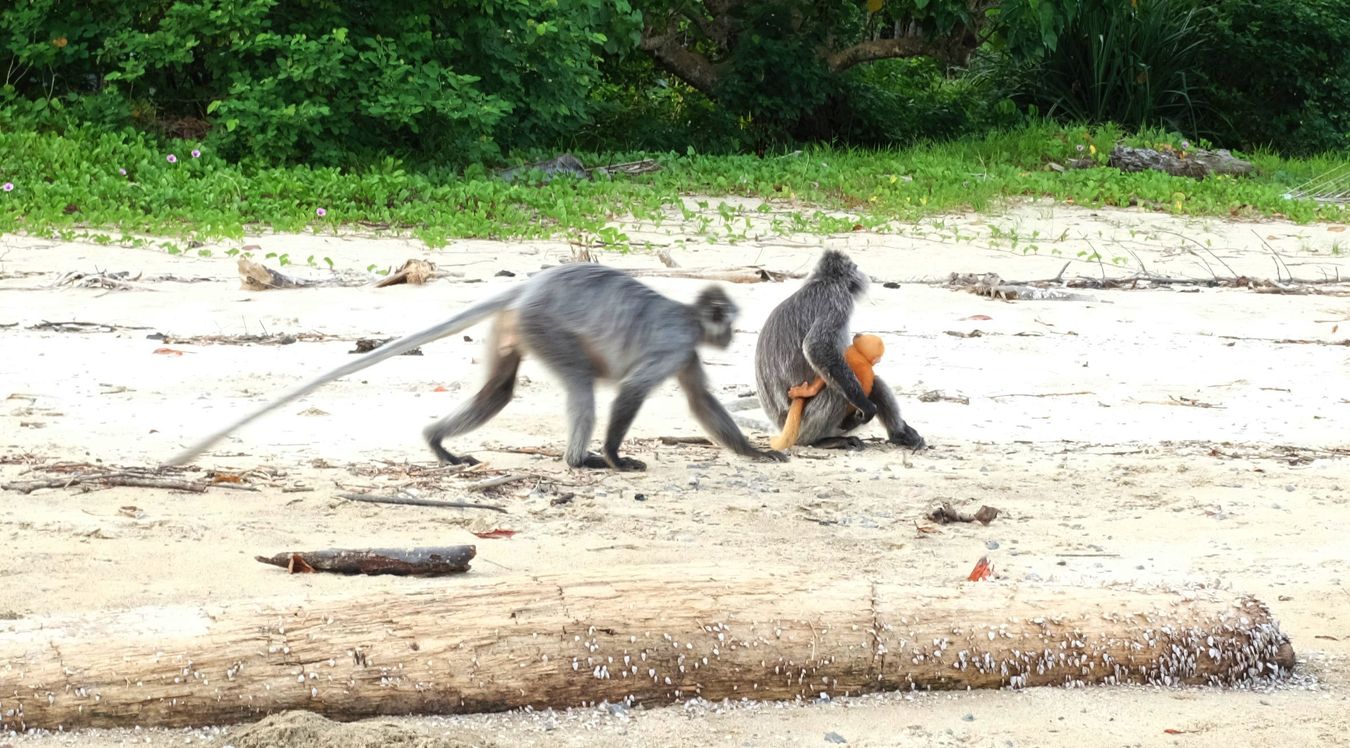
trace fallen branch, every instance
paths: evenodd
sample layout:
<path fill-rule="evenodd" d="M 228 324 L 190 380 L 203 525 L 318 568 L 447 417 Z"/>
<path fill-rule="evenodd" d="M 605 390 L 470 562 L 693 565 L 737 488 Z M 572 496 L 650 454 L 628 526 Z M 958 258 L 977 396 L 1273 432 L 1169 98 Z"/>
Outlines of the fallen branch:
<path fill-rule="evenodd" d="M 485 479 L 465 486 L 465 489 L 471 492 L 481 492 L 496 487 L 516 482 L 532 479 L 538 479 L 538 476 L 527 474 L 511 474 Z"/>
<path fill-rule="evenodd" d="M 1076 391 L 1074 392 L 1048 393 L 1008 393 L 988 396 L 991 399 L 997 399 L 1015 397 L 1033 397 L 1037 398 L 1067 396 L 1093 395 L 1095 393 L 1088 391 Z"/>
<path fill-rule="evenodd" d="M 1203 408 L 1217 408 L 1222 409 L 1224 406 L 1217 405 L 1201 401 L 1197 399 L 1183 396 L 1179 397 L 1170 395 L 1168 401 L 1151 401 L 1153 400 L 1139 401 L 1142 404 L 1166 405 Z"/>
<path fill-rule="evenodd" d="M 411 548 L 379 548 L 360 550 L 336 549 L 280 553 L 270 557 L 254 556 L 258 562 L 287 568 L 290 573 L 311 573 L 319 571 L 348 574 L 419 576 L 439 576 L 465 572 L 476 553 L 476 547 L 472 545 Z"/>
<path fill-rule="evenodd" d="M 205 481 L 195 481 L 175 478 L 128 474 L 123 472 L 105 473 L 77 474 L 39 480 L 13 482 L 0 484 L 0 488 L 27 494 L 42 488 L 68 488 L 76 486 L 85 487 L 126 487 L 157 488 L 202 493 L 211 485 Z M 246 490 L 257 490 L 251 487 L 238 486 Z"/>
<path fill-rule="evenodd" d="M 563 453 L 556 449 L 541 447 L 523 447 L 504 445 L 498 445 L 490 448 L 490 451 L 556 458 L 562 457 Z"/>
<path fill-rule="evenodd" d="M 1122 277 L 1080 277 L 1017 281 L 1005 281 L 995 273 L 978 274 L 953 272 L 949 275 L 946 285 L 993 298 L 1008 299 L 1042 299 L 1091 301 L 1091 297 L 1065 293 L 1061 288 L 1111 290 L 1145 290 L 1163 287 L 1181 286 L 1203 288 L 1242 288 L 1260 293 L 1345 295 L 1350 293 L 1350 282 L 1339 277 L 1316 280 L 1295 280 L 1280 282 L 1243 276 L 1200 278 L 1184 278 L 1161 276 L 1147 272 L 1138 272 Z M 1319 290 L 1329 286 L 1347 286 L 1344 290 L 1335 289 L 1327 291 Z"/>
<path fill-rule="evenodd" d="M 385 496 L 357 493 L 341 493 L 338 497 L 345 500 L 359 502 L 444 508 L 481 509 L 505 513 L 509 513 L 505 507 L 487 504 L 413 498 L 409 497 Z"/>
<path fill-rule="evenodd" d="M 705 437 L 697 436 L 661 436 L 659 439 L 660 443 L 666 445 L 684 445 L 715 446 L 713 442 Z"/>
<path fill-rule="evenodd" d="M 786 280 L 804 278 L 805 274 L 772 271 L 757 267 L 746 267 L 735 269 L 712 269 L 658 268 L 631 269 L 624 271 L 636 277 L 679 278 L 745 284 L 765 282 L 782 282 Z"/>
<path fill-rule="evenodd" d="M 1220 335 L 1216 338 L 1249 342 L 1258 342 L 1282 345 L 1312 345 L 1335 346 L 1350 346 L 1350 338 L 1339 340 L 1289 339 L 1278 339 L 1238 336 Z"/>
<path fill-rule="evenodd" d="M 298 342 L 319 342 L 337 339 L 339 336 L 313 332 L 293 333 L 224 335 L 176 336 L 160 332 L 148 335 L 147 339 L 163 341 L 168 344 L 189 345 L 289 345 Z"/>
<path fill-rule="evenodd" d="M 133 277 L 129 271 L 99 271 L 92 273 L 87 273 L 79 271 L 72 271 L 64 274 L 54 282 L 52 286 L 76 286 L 88 288 L 102 288 L 110 290 L 152 290 L 146 287 L 138 285 L 134 282 L 140 280 L 142 274 L 138 273 Z"/>
<path fill-rule="evenodd" d="M 188 475 L 203 472 L 197 467 L 159 467 L 151 468 L 132 466 L 119 467 L 63 462 L 33 468 L 49 473 L 53 477 L 0 484 L 0 489 L 29 493 L 40 488 L 62 488 L 79 487 L 86 491 L 95 488 L 122 487 L 155 488 L 201 493 L 210 488 L 255 491 L 259 490 L 256 486 L 243 483 L 243 476 L 219 471 L 206 471 L 204 479 L 193 479 Z M 254 470 L 249 477 L 269 477 Z"/>
<path fill-rule="evenodd" d="M 0 730 L 106 727 L 171 727 L 234 723 L 297 707 L 349 721 L 379 715 L 442 714 L 573 707 L 602 702 L 660 704 L 696 697 L 710 701 L 815 699 L 882 691 L 1127 684 L 1237 686 L 1283 678 L 1296 664 L 1293 648 L 1263 603 L 1210 588 L 1181 592 L 980 582 L 914 586 L 860 576 L 840 578 L 789 567 L 736 576 L 714 566 L 659 566 L 580 574 L 461 577 L 452 585 L 395 593 L 369 588 L 345 598 L 295 597 L 26 618 L 8 623 L 0 637 Z"/>
<path fill-rule="evenodd" d="M 151 328 L 140 326 L 127 326 L 115 325 L 104 323 L 75 321 L 63 322 L 54 322 L 45 321 L 25 327 L 26 330 L 39 331 L 47 330 L 59 332 L 116 332 L 126 330 L 142 330 Z"/>

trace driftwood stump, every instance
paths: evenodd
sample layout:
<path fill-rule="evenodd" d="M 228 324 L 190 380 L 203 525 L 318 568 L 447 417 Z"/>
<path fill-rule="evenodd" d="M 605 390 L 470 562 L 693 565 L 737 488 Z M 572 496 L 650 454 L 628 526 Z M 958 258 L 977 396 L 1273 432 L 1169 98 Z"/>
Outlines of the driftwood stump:
<path fill-rule="evenodd" d="M 273 289 L 305 287 L 310 284 L 305 281 L 292 278 L 240 255 L 237 265 L 241 281 L 241 286 L 244 290 L 259 291 Z"/>
<path fill-rule="evenodd" d="M 933 586 L 894 584 L 786 571 L 731 577 L 713 568 L 622 569 L 623 580 L 590 575 L 515 576 L 494 579 L 402 580 L 406 593 L 376 592 L 373 580 L 353 579 L 351 599 L 151 607 L 119 612 L 0 622 L 0 729 L 207 725 L 253 720 L 281 711 L 300 708 L 344 721 L 379 715 L 499 711 L 527 706 L 560 708 L 623 701 L 659 704 L 694 696 L 710 699 L 809 699 L 892 690 L 1102 685 L 1121 683 L 1238 685 L 1281 677 L 1294 665 L 1294 651 L 1266 608 L 1255 600 L 1216 591 L 1190 593 L 972 583 Z"/>
<path fill-rule="evenodd" d="M 1237 176 L 1250 176 L 1254 168 L 1251 163 L 1234 157 L 1225 148 L 1214 151 L 1198 150 L 1187 152 L 1184 158 L 1179 153 L 1116 145 L 1107 161 L 1109 165 L 1126 172 L 1149 170 L 1161 171 L 1171 175 L 1202 179 L 1209 175 L 1222 174 Z"/>

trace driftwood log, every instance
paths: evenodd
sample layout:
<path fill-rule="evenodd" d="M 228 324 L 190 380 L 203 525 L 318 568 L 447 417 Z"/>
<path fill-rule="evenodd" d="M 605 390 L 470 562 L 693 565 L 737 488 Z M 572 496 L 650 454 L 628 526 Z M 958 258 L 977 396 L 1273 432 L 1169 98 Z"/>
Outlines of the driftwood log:
<path fill-rule="evenodd" d="M 241 255 L 237 261 L 237 265 L 241 281 L 241 288 L 245 290 L 258 291 L 273 289 L 296 288 L 310 285 L 308 282 L 292 278 Z"/>
<path fill-rule="evenodd" d="M 1009 585 L 993 582 L 916 586 L 788 572 L 730 578 L 714 569 L 623 569 L 625 579 L 565 575 L 443 580 L 399 580 L 409 592 L 371 592 L 372 579 L 351 582 L 364 592 L 346 600 L 159 607 L 0 623 L 0 729 L 207 725 L 252 720 L 286 709 L 304 709 L 345 721 L 379 715 L 476 712 L 623 702 L 663 703 L 694 696 L 710 699 L 809 699 L 890 690 L 1099 685 L 1120 683 L 1240 685 L 1285 676 L 1294 664 L 1293 648 L 1261 602 L 1216 591 L 1181 592 Z"/>
<path fill-rule="evenodd" d="M 476 547 L 471 545 L 436 547 L 347 549 L 327 549 L 312 551 L 296 551 L 279 553 L 272 556 L 254 556 L 259 562 L 285 568 L 292 573 L 330 572 L 344 574 L 423 576 L 436 576 L 466 572 L 476 552 Z"/>
<path fill-rule="evenodd" d="M 1173 152 L 1116 145 L 1108 160 L 1108 165 L 1126 172 L 1153 170 L 1161 171 L 1174 176 L 1182 176 L 1201 179 L 1211 175 L 1222 174 L 1237 176 L 1249 176 L 1254 170 L 1252 163 L 1233 157 L 1226 148 L 1213 151 L 1199 150 L 1187 152 L 1184 158 Z"/>

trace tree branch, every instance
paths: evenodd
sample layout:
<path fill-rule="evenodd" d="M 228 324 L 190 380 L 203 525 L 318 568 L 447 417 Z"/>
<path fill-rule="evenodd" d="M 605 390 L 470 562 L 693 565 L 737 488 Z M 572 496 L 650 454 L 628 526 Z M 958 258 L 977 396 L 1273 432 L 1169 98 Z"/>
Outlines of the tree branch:
<path fill-rule="evenodd" d="M 949 52 L 943 46 L 934 44 L 928 40 L 916 37 L 902 37 L 896 38 L 867 40 L 841 50 L 826 54 L 826 63 L 832 72 L 839 73 L 856 65 L 883 59 L 929 56 L 944 59 Z"/>
<path fill-rule="evenodd" d="M 640 46 L 644 51 L 648 52 L 659 65 L 705 95 L 712 97 L 719 76 L 717 68 L 706 58 L 681 46 L 678 33 L 666 33 L 652 36 L 649 31 L 644 31 Z"/>

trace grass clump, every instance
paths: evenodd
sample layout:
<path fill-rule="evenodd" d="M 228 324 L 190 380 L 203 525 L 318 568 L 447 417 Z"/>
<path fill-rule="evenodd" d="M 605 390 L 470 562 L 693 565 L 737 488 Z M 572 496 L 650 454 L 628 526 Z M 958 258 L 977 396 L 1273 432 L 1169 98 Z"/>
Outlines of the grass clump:
<path fill-rule="evenodd" d="M 990 209 L 1012 197 L 1047 197 L 1084 206 L 1141 206 L 1185 215 L 1278 216 L 1301 222 L 1345 219 L 1345 209 L 1282 197 L 1292 187 L 1345 161 L 1345 156 L 1288 160 L 1262 153 L 1250 155 L 1261 173 L 1254 179 L 1217 178 L 1199 181 L 1153 173 L 1123 174 L 1109 167 L 1053 172 L 1045 164 L 1086 156 L 1103 163 L 1114 142 L 1184 148 L 1184 141 L 1160 131 L 1128 136 L 1113 128 L 1067 128 L 1042 124 L 965 140 L 893 150 L 813 148 L 776 156 L 706 156 L 695 154 L 578 154 L 586 164 L 602 164 L 650 155 L 662 162 L 662 171 L 639 178 L 505 182 L 477 165 L 463 172 L 388 158 L 356 169 L 299 166 L 271 167 L 228 162 L 190 141 L 157 141 L 137 132 L 76 130 L 63 134 L 15 131 L 0 133 L 0 182 L 14 187 L 0 194 L 0 231 L 34 233 L 125 232 L 116 241 L 138 234 L 198 240 L 240 238 L 246 230 L 289 232 L 387 227 L 413 234 L 434 247 L 456 238 L 536 238 L 555 236 L 613 242 L 625 240 L 607 225 L 618 216 L 654 219 L 682 209 L 681 195 L 742 196 L 781 201 L 777 230 L 818 233 L 850 230 L 855 221 L 833 217 L 819 208 L 845 209 L 870 228 L 895 220 L 910 221 L 935 213 Z"/>

